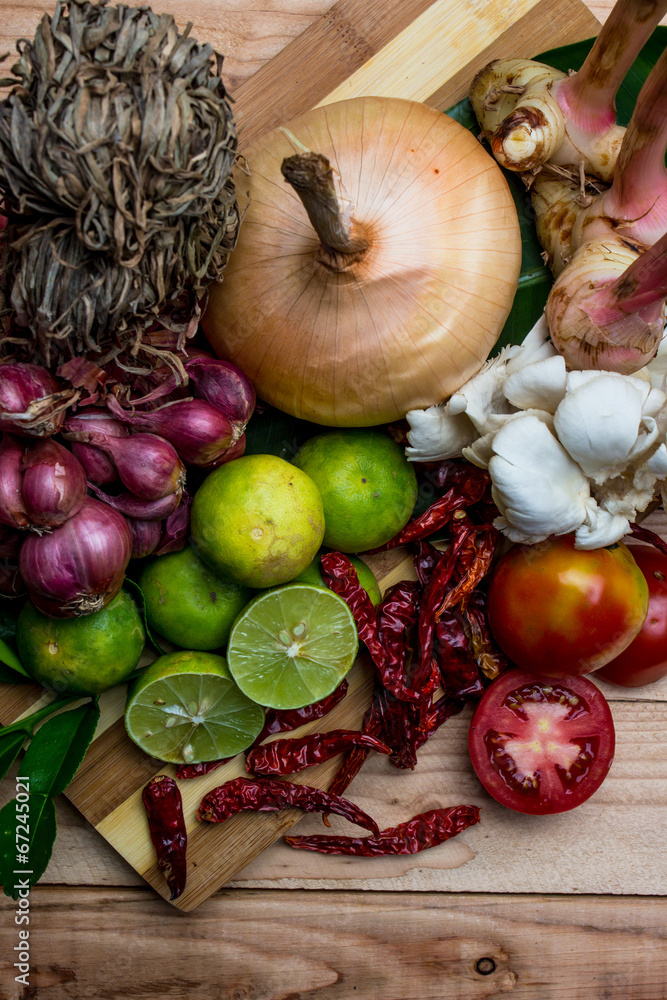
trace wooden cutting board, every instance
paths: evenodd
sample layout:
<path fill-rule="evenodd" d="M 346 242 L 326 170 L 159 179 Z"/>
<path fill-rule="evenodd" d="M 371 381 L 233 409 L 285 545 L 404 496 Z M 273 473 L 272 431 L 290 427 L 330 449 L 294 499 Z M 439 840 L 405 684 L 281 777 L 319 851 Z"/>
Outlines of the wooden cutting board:
<path fill-rule="evenodd" d="M 579 0 L 381 0 L 341 0 L 331 6 L 324 0 L 312 4 L 305 29 L 292 39 L 294 18 L 288 27 L 281 21 L 283 47 L 255 71 L 268 49 L 267 22 L 277 27 L 277 14 L 297 13 L 289 0 L 283 0 L 268 13 L 250 1 L 239 23 L 238 6 L 226 0 L 198 0 L 187 6 L 195 35 L 229 56 L 226 65 L 237 117 L 241 147 L 263 132 L 317 105 L 361 95 L 387 95 L 422 101 L 443 111 L 464 96 L 472 75 L 492 58 L 528 55 L 594 35 L 600 26 Z M 122 719 L 125 691 L 120 687 L 101 697 L 102 714 L 92 747 L 66 795 L 89 821 L 164 898 L 169 894 L 156 865 L 141 801 L 141 788 L 156 773 L 173 774 L 173 769 L 145 755 L 126 738 Z M 188 827 L 188 881 L 185 893 L 173 905 L 191 911 L 287 831 L 302 815 L 296 809 L 277 814 L 242 814 L 220 826 L 197 823 L 194 813 L 205 792 L 228 778 L 245 772 L 240 758 L 207 776 L 181 784 Z M 360 660 L 351 671 L 349 695 L 326 719 L 326 728 L 358 728 L 370 697 L 371 675 L 369 666 Z M 48 700 L 39 687 L 2 687 L 0 721 L 6 724 Z M 410 562 L 399 551 L 368 559 L 383 588 L 412 574 Z M 338 764 L 335 760 L 296 776 L 296 781 L 325 786 Z M 18 33 L 32 34 L 35 23 L 27 20 L 0 29 L 0 50 L 11 48 Z M 182 24 L 181 5 L 172 0 L 154 1 L 153 8 L 171 12 Z M 316 731 L 323 726 L 316 721 L 298 732 Z"/>

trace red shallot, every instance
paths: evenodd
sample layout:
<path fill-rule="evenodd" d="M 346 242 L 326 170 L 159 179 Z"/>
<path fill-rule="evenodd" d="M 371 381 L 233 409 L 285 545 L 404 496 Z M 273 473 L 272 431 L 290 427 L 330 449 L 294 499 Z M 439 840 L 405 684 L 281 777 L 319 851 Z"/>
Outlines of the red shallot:
<path fill-rule="evenodd" d="M 29 519 L 23 501 L 21 486 L 22 477 L 21 466 L 24 450 L 24 445 L 17 439 L 11 435 L 4 433 L 0 442 L 0 523 L 23 530 L 29 526 Z"/>
<path fill-rule="evenodd" d="M 130 530 L 124 518 L 111 507 L 87 496 L 80 511 L 51 533 L 42 535 L 30 535 L 22 545 L 19 557 L 19 568 L 32 602 L 39 610 L 53 617 L 65 618 L 89 614 L 106 606 L 120 590 L 131 554 L 132 544 Z"/>
<path fill-rule="evenodd" d="M 75 429 L 72 421 L 68 421 L 65 434 L 68 439 L 94 445 L 110 456 L 126 489 L 139 498 L 146 500 L 155 500 L 165 497 L 182 488 L 185 481 L 185 469 L 174 447 L 164 438 L 155 434 L 141 433 L 124 437 L 112 436 L 94 428 L 83 430 Z"/>
<path fill-rule="evenodd" d="M 232 444 L 240 437 L 255 408 L 256 397 L 254 388 L 249 378 L 236 366 L 231 363 L 212 357 L 192 357 L 185 364 L 186 371 L 194 386 L 196 395 L 214 406 L 224 414 L 231 423 L 233 430 Z"/>
<path fill-rule="evenodd" d="M 111 396 L 108 404 L 113 413 L 132 427 L 158 435 L 171 443 L 182 460 L 190 465 L 207 466 L 219 459 L 228 449 L 233 442 L 233 428 L 226 416 L 212 404 L 200 399 L 177 400 L 150 411 L 123 412 L 121 405 Z"/>
<path fill-rule="evenodd" d="M 48 530 L 59 526 L 80 509 L 86 495 L 86 477 L 82 467 L 72 452 L 53 439 L 49 438 L 32 443 L 26 450 L 21 463 L 22 473 L 21 489 L 23 504 L 33 530 Z"/>
<path fill-rule="evenodd" d="M 151 520 L 143 520 L 127 516 L 126 520 L 129 527 L 132 539 L 132 559 L 144 558 L 154 553 L 160 542 L 163 532 L 163 527 L 161 521 Z"/>
<path fill-rule="evenodd" d="M 118 478 L 116 469 L 112 461 L 101 449 L 89 444 L 74 441 L 70 443 L 72 451 L 82 466 L 89 481 L 100 486 L 115 482 Z"/>
<path fill-rule="evenodd" d="M 89 489 L 98 499 L 109 505 L 124 516 L 149 521 L 160 521 L 166 518 L 174 512 L 180 504 L 182 496 L 182 489 L 178 489 L 172 493 L 155 500 L 142 500 L 128 491 L 114 496 L 107 494 L 92 484 L 89 484 Z"/>
<path fill-rule="evenodd" d="M 58 432 L 62 425 L 67 407 L 72 403 L 77 395 L 76 390 L 63 390 L 48 370 L 39 365 L 20 362 L 0 363 L 0 431 L 7 431 L 21 436 L 38 437 L 50 436 Z"/>
<path fill-rule="evenodd" d="M 182 550 L 187 543 L 189 537 L 190 519 L 190 513 L 192 498 L 188 492 L 184 490 L 180 506 L 163 523 L 163 533 L 159 544 L 154 553 L 157 556 Z"/>

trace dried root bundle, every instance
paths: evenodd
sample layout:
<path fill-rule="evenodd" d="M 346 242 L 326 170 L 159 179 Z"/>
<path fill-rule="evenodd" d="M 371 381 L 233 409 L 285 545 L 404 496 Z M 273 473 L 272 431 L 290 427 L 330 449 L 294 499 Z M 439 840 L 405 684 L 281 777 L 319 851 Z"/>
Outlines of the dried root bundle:
<path fill-rule="evenodd" d="M 239 217 L 231 174 L 237 148 L 233 115 L 220 74 L 222 57 L 178 28 L 172 17 L 139 8 L 66 0 L 41 21 L 33 41 L 19 42 L 19 59 L 5 84 L 13 88 L 0 105 L 0 191 L 8 221 L 4 236 L 3 285 L 12 320 L 7 324 L 13 338 L 32 331 L 34 351 L 51 364 L 84 353 L 97 359 L 139 347 L 144 330 L 157 321 L 179 331 L 182 339 L 195 331 L 201 294 L 209 283 L 219 278 L 236 239 Z"/>

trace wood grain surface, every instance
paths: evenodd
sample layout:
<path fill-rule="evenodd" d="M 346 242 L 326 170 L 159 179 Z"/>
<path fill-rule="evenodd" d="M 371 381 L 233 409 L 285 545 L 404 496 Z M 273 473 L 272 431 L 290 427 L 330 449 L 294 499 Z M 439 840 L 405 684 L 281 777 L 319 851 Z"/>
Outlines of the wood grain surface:
<path fill-rule="evenodd" d="M 0 971 L 8 974 L 3 1000 L 30 996 L 58 1000 L 115 1000 L 122 996 L 168 1000 L 426 1000 L 479 1000 L 508 995 L 517 1000 L 665 1000 L 665 904 L 651 899 L 631 898 L 621 907 L 610 907 L 605 897 L 578 897 L 576 910 L 567 897 L 388 893 L 329 893 L 223 890 L 188 918 L 164 905 L 151 893 L 127 890 L 43 888 L 36 893 L 33 929 L 35 953 L 31 992 L 25 994 L 10 980 L 7 960 L 13 941 L 7 930 L 12 913 L 7 901 L 0 903 Z"/>
<path fill-rule="evenodd" d="M 13 983 L 14 902 L 0 899 L 0 997 L 63 1000 L 122 996 L 238 1000 L 351 1000 L 469 1000 L 511 994 L 521 1000 L 665 1000 L 667 996 L 667 904 L 664 885 L 664 849 L 667 770 L 664 742 L 666 682 L 631 693 L 606 686 L 622 746 L 609 779 L 589 805 L 600 804 L 591 824 L 582 813 L 576 830 L 538 821 L 539 829 L 528 827 L 512 813 L 490 834 L 494 804 L 484 797 L 484 822 L 459 838 L 457 850 L 467 853 L 466 864 L 452 868 L 439 857 L 431 868 L 425 853 L 404 870 L 361 872 L 352 859 L 333 872 L 305 865 L 303 855 L 276 843 L 236 876 L 235 880 L 187 916 L 166 905 L 63 796 L 57 802 L 59 836 L 47 875 L 31 894 L 31 985 L 26 989 Z M 252 109 L 251 78 L 271 59 L 333 11 L 372 8 L 379 23 L 393 4 L 332 4 L 330 0 L 191 0 L 186 9 L 172 0 L 159 3 L 225 53 L 225 76 L 232 92 Z M 444 727 L 423 750 L 425 786 L 413 786 L 382 773 L 383 761 L 371 760 L 349 791 L 355 801 L 404 815 L 453 790 L 459 801 L 472 780 L 460 744 L 463 717 Z M 596 22 L 580 6 L 571 18 L 572 4 L 544 1 L 535 18 L 507 1 L 502 8 L 507 23 L 495 43 L 505 46 L 515 24 L 521 25 L 521 48 L 507 54 L 526 55 L 548 46 L 541 39 L 556 23 L 567 32 L 569 22 L 582 36 L 595 34 Z M 1 0 L 0 53 L 11 49 L 17 37 L 31 34 L 44 6 L 31 0 Z M 434 106 L 447 107 L 449 90 L 460 95 L 467 83 L 465 67 L 427 98 Z M 613 0 L 587 0 L 587 7 L 603 21 Z M 321 102 L 341 84 L 334 73 L 321 87 Z M 478 11 L 492 5 L 486 0 L 466 0 L 456 6 Z M 0 786 L 0 803 L 14 794 L 11 774 Z M 299 63 L 291 59 L 285 69 L 294 80 Z M 456 840 L 430 854 L 457 846 Z"/>

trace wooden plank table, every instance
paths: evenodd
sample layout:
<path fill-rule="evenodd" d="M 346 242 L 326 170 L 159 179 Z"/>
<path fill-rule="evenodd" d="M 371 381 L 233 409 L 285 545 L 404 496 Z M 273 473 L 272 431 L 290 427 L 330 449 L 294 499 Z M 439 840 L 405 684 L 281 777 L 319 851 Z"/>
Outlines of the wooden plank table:
<path fill-rule="evenodd" d="M 0 999 L 41 996 L 53 1000 L 120 996 L 239 1000 L 315 998 L 322 1000 L 474 1000 L 510 993 L 521 1000 L 660 1000 L 667 998 L 667 869 L 663 845 L 667 824 L 667 680 L 635 692 L 607 687 L 618 735 L 618 752 L 611 775 L 593 799 L 568 816 L 528 819 L 503 809 L 480 792 L 464 748 L 469 713 L 453 719 L 424 747 L 415 773 L 399 774 L 381 758 L 371 758 L 350 789 L 350 796 L 387 825 L 445 800 L 481 802 L 486 820 L 437 850 L 412 858 L 362 859 L 322 858 L 274 844 L 193 913 L 183 914 L 166 905 L 63 797 L 57 803 L 59 835 L 47 874 L 31 893 L 31 985 L 28 990 L 14 984 L 15 904 L 4 897 L 0 904 Z M 322 101 L 354 75 L 371 75 L 414 17 L 435 17 L 444 0 L 407 0 L 388 11 L 365 0 L 192 0 L 186 11 L 199 38 L 209 38 L 226 56 L 224 72 L 237 99 L 242 136 L 286 118 L 299 101 L 298 39 L 307 31 L 311 45 L 328 44 L 334 24 L 340 78 L 311 76 Z M 559 0 L 510 0 L 504 14 L 522 21 L 523 54 L 544 47 L 538 40 L 546 22 L 531 22 L 530 7 L 539 6 L 553 36 L 571 29 Z M 17 36 L 31 34 L 44 5 L 32 0 L 2 0 L 0 52 L 10 49 Z M 422 73 L 415 75 L 413 96 L 443 108 L 466 92 L 464 71 L 439 92 L 429 91 L 429 53 L 425 53 Z M 286 77 L 280 105 L 262 106 L 263 66 L 276 57 L 284 61 Z M 484 0 L 463 0 L 455 7 L 480 13 L 480 66 L 488 56 L 484 29 L 491 5 Z M 613 0 L 587 0 L 588 9 L 602 21 Z M 596 22 L 583 11 L 579 38 L 595 33 Z M 13 773 L 0 786 L 0 805 L 14 794 Z M 298 832 L 320 830 L 317 818 L 305 817 Z M 264 119 L 244 115 L 243 106 L 263 107 Z M 667 518 L 654 514 L 653 525 L 667 537 Z M 175 0 L 158 4 L 184 21 Z"/>

